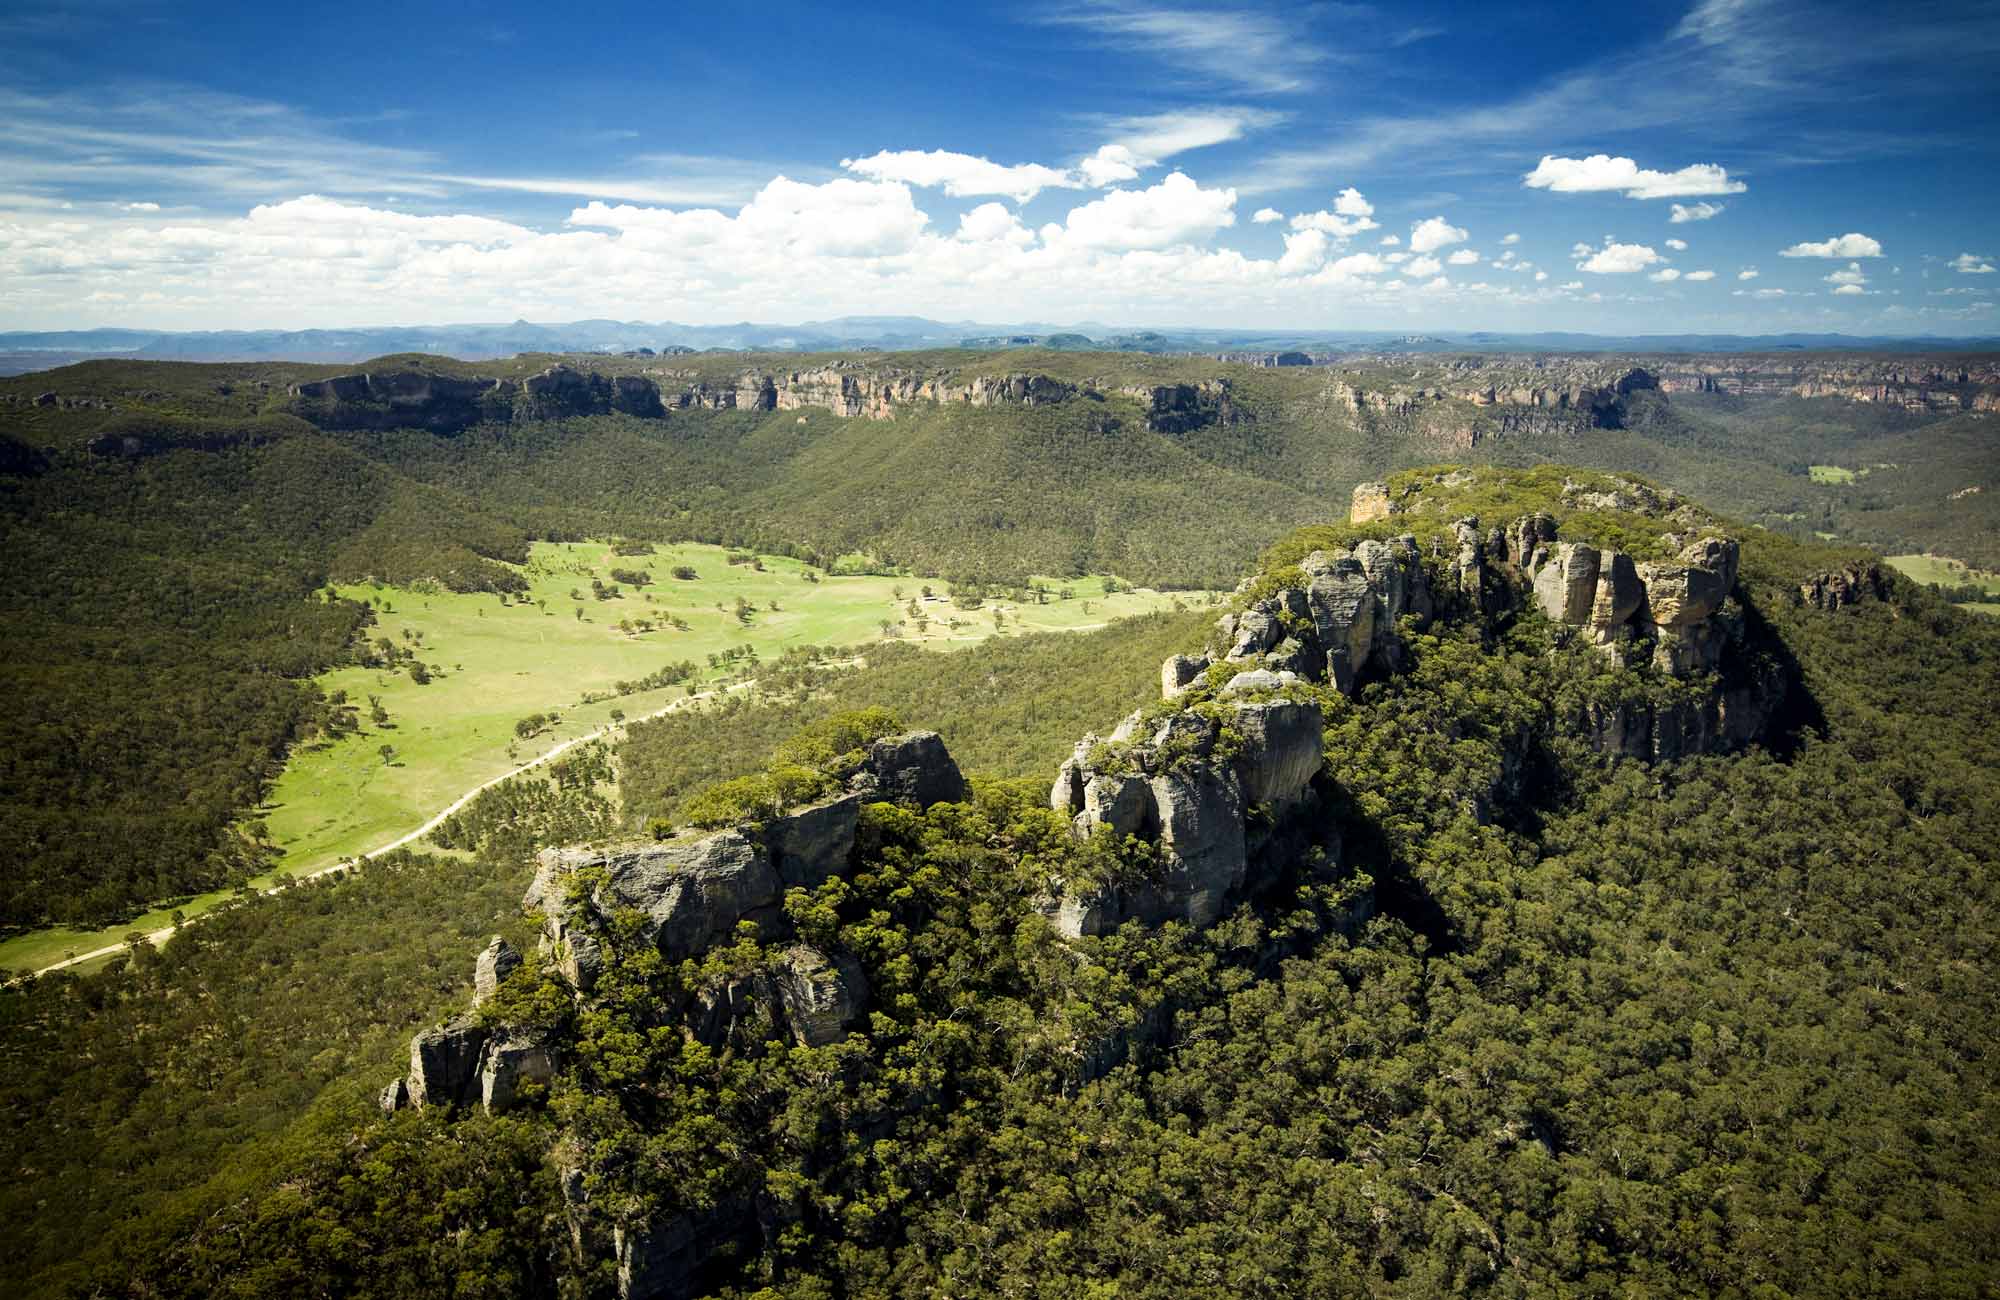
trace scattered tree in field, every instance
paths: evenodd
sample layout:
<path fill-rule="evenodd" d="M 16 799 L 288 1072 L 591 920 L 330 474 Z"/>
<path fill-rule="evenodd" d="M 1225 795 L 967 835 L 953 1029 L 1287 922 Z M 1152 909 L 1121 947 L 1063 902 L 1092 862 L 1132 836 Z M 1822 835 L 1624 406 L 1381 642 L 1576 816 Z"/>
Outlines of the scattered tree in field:
<path fill-rule="evenodd" d="M 392 744 L 384 743 L 378 747 L 378 752 L 385 766 L 394 762 L 396 751 Z"/>

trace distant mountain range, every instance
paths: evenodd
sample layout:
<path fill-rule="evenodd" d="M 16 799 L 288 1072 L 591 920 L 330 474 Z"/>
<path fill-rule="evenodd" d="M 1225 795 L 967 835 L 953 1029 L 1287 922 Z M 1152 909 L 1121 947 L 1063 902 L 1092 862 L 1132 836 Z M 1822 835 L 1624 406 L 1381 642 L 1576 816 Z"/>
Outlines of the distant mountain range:
<path fill-rule="evenodd" d="M 1102 325 L 996 325 L 898 316 L 857 316 L 787 325 L 745 323 L 709 326 L 601 320 L 546 324 L 517 321 L 507 324 L 188 332 L 122 329 L 0 332 L 0 373 L 23 373 L 94 357 L 218 362 L 272 360 L 345 363 L 396 353 L 428 353 L 475 361 L 526 353 L 616 353 L 640 350 L 799 352 L 1029 346 L 1162 353 L 1272 354 L 1296 351 L 1317 358 L 1349 352 L 1563 351 L 1731 353 L 1806 350 L 1968 351 L 2000 348 L 2000 339 L 1812 334 L 1755 335 L 1695 334 L 1612 336 L 1561 332 L 1517 333 L 1482 331 L 1409 334 L 1382 331 L 1134 330 Z"/>

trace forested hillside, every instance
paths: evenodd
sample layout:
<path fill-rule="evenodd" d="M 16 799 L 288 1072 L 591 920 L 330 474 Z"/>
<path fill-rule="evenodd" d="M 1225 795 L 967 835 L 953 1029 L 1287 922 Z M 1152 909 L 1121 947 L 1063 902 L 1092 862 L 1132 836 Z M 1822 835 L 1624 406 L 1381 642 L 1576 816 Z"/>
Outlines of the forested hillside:
<path fill-rule="evenodd" d="M 1994 1061 L 1999 750 L 1984 712 L 2000 691 L 2000 630 L 1890 576 L 1808 601 L 1853 554 L 1749 536 L 1737 597 L 1800 693 L 1765 747 L 1663 764 L 1605 757 L 1573 732 L 1567 699 L 1643 682 L 1535 614 L 1408 633 L 1404 668 L 1324 705 L 1331 827 L 1349 878 L 1330 887 L 1304 867 L 1206 929 L 1170 924 L 1065 941 L 1033 903 L 1044 875 L 1104 870 L 1103 845 L 1074 839 L 1048 807 L 1047 778 L 1075 735 L 1158 691 L 1149 658 L 1164 645 L 1198 648 L 1202 616 L 1125 625 L 1087 639 L 995 645 L 940 662 L 926 684 L 897 656 L 862 675 L 814 684 L 809 706 L 930 708 L 975 778 L 972 798 L 919 811 L 878 803 L 862 818 L 857 872 L 786 904 L 801 933 L 865 968 L 874 1012 L 832 1043 L 800 1046 L 756 1013 L 714 1051 L 661 1012 L 782 956 L 751 938 L 682 964 L 620 946 L 585 1003 L 534 955 L 499 990 L 484 1023 L 536 1024 L 565 1045 L 561 1073 L 502 1114 L 440 1106 L 377 1117 L 368 1095 L 407 1063 L 393 1036 L 454 1000 L 485 932 L 510 932 L 527 844 L 487 866 L 463 924 L 431 932 L 420 863 L 270 900 L 215 924 L 200 943 L 109 976 L 8 991 L 18 1183 L 34 1234 L 21 1294 L 617 1294 L 614 1256 L 578 1271 L 561 1171 L 587 1149 L 585 1233 L 682 1212 L 716 1226 L 691 1294 L 805 1296 L 861 1293 L 1422 1296 L 1445 1293 L 1983 1296 L 1998 1277 Z M 257 1043 L 283 1023 L 322 1091 L 306 1120 L 294 1094 L 255 1103 L 271 1136 L 204 1177 L 167 1117 L 210 1093 L 186 1085 L 203 1054 L 129 1037 L 201 987 L 230 1012 L 237 1070 L 288 1069 Z M 775 710 L 758 704 L 637 734 L 622 757 L 633 821 L 683 809 L 690 788 L 761 767 L 781 737 Z M 242 971 L 252 928 L 350 907 L 423 938 L 419 995 L 392 940 L 380 968 L 271 955 L 263 978 Z M 115 1140 L 87 1155 L 31 1108 L 164 1106 L 143 1160 Z M 157 1183 L 76 1174 L 124 1224 L 81 1259 L 49 1181 L 98 1162 L 157 1170 Z M 309 980 L 324 1006 L 355 1006 L 351 1043 L 333 1022 L 295 1035 L 281 990 Z M 1337 536 L 1326 532 L 1272 552 L 1274 574 Z M 1373 891 L 1373 919 L 1349 911 L 1357 884 Z M 743 1194 L 776 1217 L 742 1219 Z"/>
<path fill-rule="evenodd" d="M 945 580 L 1108 571 L 1151 586 L 1228 585 L 1265 544 L 1297 524 L 1339 517 L 1355 481 L 1447 456 L 1516 465 L 1552 460 L 1640 471 L 1777 531 L 2000 564 L 1993 414 L 1935 416 L 1847 401 L 1683 393 L 1560 377 L 1562 408 L 1479 406 L 1439 386 L 1458 363 L 1426 358 L 1421 373 L 1392 357 L 1333 376 L 1316 367 L 1262 369 L 1194 358 L 1034 351 L 844 357 L 521 358 L 477 364 L 390 357 L 360 372 L 391 377 L 386 399 L 327 397 L 356 373 L 329 366 L 96 362 L 0 381 L 0 552 L 15 578 L 0 597 L 24 698 L 0 723 L 10 797 L 0 815 L 0 925 L 117 921 L 143 903 L 243 881 L 268 856 L 253 835 L 237 834 L 290 746 L 324 728 L 327 706 L 304 680 L 337 660 L 366 613 L 315 596 L 328 579 L 434 580 L 457 590 L 510 590 L 533 537 L 720 541 L 830 562 L 848 552 Z M 1814 481 L 1822 463 L 1852 477 Z"/>

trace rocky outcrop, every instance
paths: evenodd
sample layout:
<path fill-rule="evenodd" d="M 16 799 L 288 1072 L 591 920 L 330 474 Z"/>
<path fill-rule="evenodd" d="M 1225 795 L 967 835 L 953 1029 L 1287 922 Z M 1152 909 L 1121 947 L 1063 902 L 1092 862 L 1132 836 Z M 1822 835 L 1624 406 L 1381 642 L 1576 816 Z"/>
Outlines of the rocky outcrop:
<path fill-rule="evenodd" d="M 407 1098 L 416 1107 L 470 1104 L 478 1096 L 481 1056 L 487 1043 L 488 1031 L 471 1016 L 460 1015 L 442 1025 L 426 1028 L 414 1036 L 410 1044 Z"/>
<path fill-rule="evenodd" d="M 1379 481 L 1359 483 L 1353 490 L 1350 509 L 1350 522 L 1359 524 L 1389 517 L 1393 511 L 1387 484 Z"/>
<path fill-rule="evenodd" d="M 1633 697 L 1582 704 L 1568 723 L 1572 732 L 1586 739 L 1599 753 L 1647 762 L 1675 761 L 1692 756 L 1740 749 L 1763 738 L 1789 687 L 1775 668 L 1760 668 L 1747 681 L 1726 686 L 1696 698 Z"/>
<path fill-rule="evenodd" d="M 859 963 L 847 953 L 828 955 L 806 945 L 794 945 L 782 954 L 773 982 L 787 1031 L 798 1046 L 821 1047 L 842 1040 L 848 1027 L 859 1022 L 867 1007 L 869 987 Z"/>
<path fill-rule="evenodd" d="M 602 961 L 596 938 L 613 914 L 631 911 L 642 918 L 639 934 L 672 962 L 695 956 L 734 936 L 738 924 L 747 920 L 774 935 L 784 929 L 781 902 L 787 887 L 811 888 L 847 871 L 861 803 L 870 800 L 898 801 L 921 807 L 963 799 L 967 786 L 936 732 L 916 732 L 872 742 L 846 793 L 766 821 L 701 837 L 602 850 L 545 850 L 523 905 L 543 916 L 545 948 L 565 976 L 580 989 L 590 989 Z M 581 897 L 573 897 L 568 881 L 586 867 L 595 881 Z"/>
<path fill-rule="evenodd" d="M 520 955 L 503 936 L 496 935 L 478 957 L 475 964 L 475 1004 L 491 999 L 499 986 L 522 964 Z"/>
<path fill-rule="evenodd" d="M 850 869 L 861 804 L 870 800 L 895 800 L 922 807 L 966 797 L 966 781 L 936 732 L 914 732 L 872 741 L 842 793 L 758 824 L 731 828 L 704 836 L 621 848 L 547 850 L 522 903 L 542 920 L 542 955 L 582 1000 L 590 997 L 604 969 L 604 939 L 615 917 L 637 916 L 636 936 L 672 963 L 693 959 L 736 937 L 740 923 L 749 922 L 767 939 L 781 940 L 791 932 L 781 904 L 787 888 L 815 888 Z M 719 1043 L 760 1005 L 775 1010 L 785 1032 L 804 1047 L 833 1043 L 866 1012 L 869 989 L 860 965 L 850 956 L 794 943 L 769 970 L 746 973 L 693 992 L 680 1010 L 691 1033 L 704 1042 Z M 493 1111 L 518 1104 L 523 1086 L 551 1080 L 559 1062 L 547 1037 L 530 1027 L 492 1022 L 490 1009 L 421 1030 L 411 1041 L 409 1075 L 382 1093 L 382 1107 L 480 1104 Z M 524 959 L 503 937 L 496 936 L 474 961 L 474 1005 L 488 1004 Z"/>
<path fill-rule="evenodd" d="M 1249 417 L 1233 400 L 1232 387 L 1227 380 L 1218 379 L 1189 384 L 1122 386 L 1116 392 L 1141 402 L 1147 426 L 1153 432 L 1180 434 L 1213 424 L 1235 424 L 1247 421 Z"/>
<path fill-rule="evenodd" d="M 1287 588 L 1236 613 L 1223 616 L 1218 625 L 1222 658 L 1235 663 L 1258 659 L 1274 669 L 1290 670 L 1313 680 L 1326 679 L 1348 694 L 1369 671 L 1393 671 L 1403 660 L 1398 623 L 1407 616 L 1421 626 L 1429 622 L 1437 606 L 1413 535 L 1387 541 L 1363 540 L 1350 549 L 1312 552 L 1299 563 L 1307 585 Z"/>
<path fill-rule="evenodd" d="M 1672 677 L 1685 678 L 1717 669 L 1726 646 L 1740 638 L 1740 628 L 1716 619 L 1737 580 L 1738 548 L 1734 541 L 1706 536 L 1686 542 L 1673 560 L 1637 562 L 1619 551 L 1575 543 L 1553 542 L 1542 553 L 1539 538 L 1522 571 L 1531 578 L 1535 602 L 1551 621 L 1582 630 L 1593 643 L 1629 662 L 1637 654 L 1649 653 L 1654 665 Z"/>
<path fill-rule="evenodd" d="M 511 411 L 508 389 L 514 387 L 489 376 L 459 377 L 411 368 L 373 371 L 299 383 L 290 388 L 296 413 L 321 428 L 352 430 L 424 429 L 440 433 L 458 432 L 486 420 L 506 417 Z"/>
<path fill-rule="evenodd" d="M 481 1054 L 478 1075 L 479 1102 L 488 1111 L 502 1110 L 514 1105 L 520 1098 L 522 1085 L 529 1083 L 546 1084 L 554 1077 L 555 1056 L 542 1035 L 522 1030 L 505 1030 L 489 1038 Z"/>
<path fill-rule="evenodd" d="M 784 887 L 815 888 L 845 871 L 854 840 L 863 794 L 851 793 L 801 809 L 774 820 L 765 828 L 765 838 L 779 883 Z"/>
<path fill-rule="evenodd" d="M 1831 612 L 1868 600 L 1889 601 L 1893 587 L 1892 578 L 1876 563 L 1855 563 L 1817 574 L 1800 585 L 1800 598 L 1808 605 Z"/>
<path fill-rule="evenodd" d="M 741 1247 L 754 1247 L 759 1237 L 756 1208 L 741 1200 L 729 1200 L 707 1211 L 665 1215 L 613 1226 L 611 1246 L 618 1300 L 689 1300 L 710 1290 L 702 1284 L 703 1270 L 719 1258 L 727 1258 Z"/>
<path fill-rule="evenodd" d="M 1303 804 L 1322 763 L 1322 716 L 1318 704 L 1279 698 L 1243 699 L 1209 711 L 1185 710 L 1167 713 L 1140 736 L 1144 714 L 1128 718 L 1107 746 L 1088 736 L 1062 766 L 1052 792 L 1052 806 L 1070 816 L 1076 833 L 1139 837 L 1154 846 L 1158 868 L 1142 879 L 1061 882 L 1045 907 L 1059 932 L 1071 937 L 1103 933 L 1131 919 L 1151 925 L 1174 919 L 1199 927 L 1214 923 L 1230 899 L 1244 891 L 1251 860 L 1247 815 L 1252 806 L 1279 817 Z M 1268 675 L 1272 686 L 1283 685 L 1276 674 Z"/>
<path fill-rule="evenodd" d="M 926 808 L 938 803 L 963 801 L 967 788 L 963 776 L 936 732 L 922 731 L 875 742 L 869 749 L 865 767 L 853 782 L 856 792 L 873 799 L 907 803 Z"/>

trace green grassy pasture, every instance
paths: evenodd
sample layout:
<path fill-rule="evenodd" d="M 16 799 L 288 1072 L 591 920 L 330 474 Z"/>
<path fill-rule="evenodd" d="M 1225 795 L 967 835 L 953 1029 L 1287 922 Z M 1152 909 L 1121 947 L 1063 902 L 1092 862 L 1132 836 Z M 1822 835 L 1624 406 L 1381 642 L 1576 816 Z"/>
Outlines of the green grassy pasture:
<path fill-rule="evenodd" d="M 361 732 L 298 748 L 258 814 L 282 854 L 278 870 L 299 876 L 381 848 L 424 825 L 461 795 L 564 742 L 608 726 L 615 708 L 629 721 L 654 713 L 743 669 L 743 664 L 711 668 L 707 657 L 747 643 L 767 664 L 794 646 L 851 646 L 884 640 L 884 621 L 904 640 L 948 651 L 1000 634 L 1084 629 L 1170 606 L 1177 597 L 1144 589 L 1105 594 L 1105 578 L 1043 579 L 1052 594 L 1046 604 L 990 600 L 970 611 L 947 600 L 945 584 L 904 577 L 823 575 L 812 583 L 802 561 L 766 555 L 753 564 L 729 564 L 725 548 L 700 545 L 657 546 L 650 556 L 617 556 L 609 543 L 536 543 L 522 572 L 531 590 L 505 604 L 492 593 L 461 594 L 362 584 L 339 586 L 340 595 L 374 604 L 378 623 L 366 633 L 411 650 L 433 673 L 421 686 L 406 669 L 342 667 L 317 679 L 326 692 L 343 691 L 358 708 Z M 229 898 L 221 892 L 176 902 L 104 931 L 51 928 L 0 942 L 0 969 L 37 969 L 118 941 L 127 933 L 169 928 L 176 910 L 191 919 Z M 694 682 L 581 703 L 672 663 L 692 660 L 700 670 Z M 562 720 L 526 740 L 516 740 L 515 722 L 534 713 L 559 713 Z M 652 580 L 641 587 L 614 583 L 612 568 L 648 572 Z M 387 710 L 386 726 L 370 721 L 371 695 Z M 616 598 L 596 599 L 591 580 L 620 589 Z M 694 569 L 694 581 L 670 576 L 680 565 Z M 746 621 L 736 614 L 739 598 L 754 609 Z M 913 599 L 923 615 L 922 629 L 908 611 Z"/>
<path fill-rule="evenodd" d="M 1960 607 L 1989 615 L 2000 616 L 2000 573 L 1972 567 L 1958 560 L 1942 556 L 1923 554 L 1887 556 L 1886 561 L 1904 575 L 1920 583 L 1958 587 L 1970 584 L 1982 587 L 1993 599 L 1985 601 L 1960 601 Z"/>

